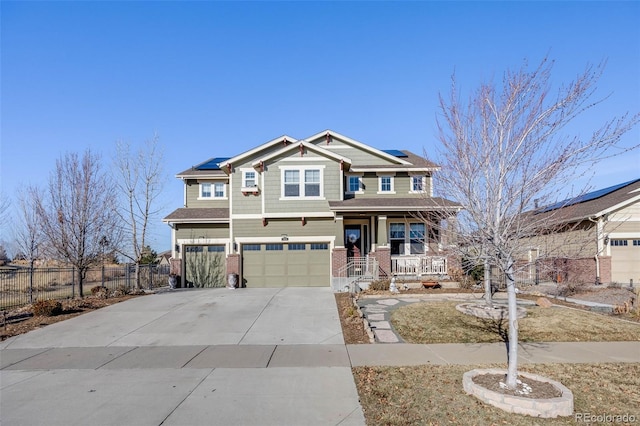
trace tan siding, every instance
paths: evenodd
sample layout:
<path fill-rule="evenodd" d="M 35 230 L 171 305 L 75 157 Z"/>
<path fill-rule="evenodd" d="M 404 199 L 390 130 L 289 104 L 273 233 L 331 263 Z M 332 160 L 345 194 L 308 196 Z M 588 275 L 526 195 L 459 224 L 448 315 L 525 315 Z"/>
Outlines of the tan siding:
<path fill-rule="evenodd" d="M 341 176 L 340 165 L 335 161 L 322 156 L 307 155 L 305 158 L 317 158 L 317 161 L 279 161 L 269 165 L 265 174 L 265 213 L 296 213 L 294 212 L 306 213 L 329 212 L 328 200 L 335 200 L 340 199 L 340 180 Z M 323 167 L 323 180 L 324 200 L 288 199 L 281 199 L 282 192 L 281 185 L 282 178 L 280 166 L 298 166 L 308 168 L 308 167 L 319 166 Z M 295 160 L 295 155 L 290 158 Z"/>
<path fill-rule="evenodd" d="M 262 211 L 262 198 L 264 195 L 262 185 L 262 177 L 258 170 L 253 169 L 250 161 L 249 161 L 239 165 L 234 165 L 233 179 L 232 204 L 232 214 L 260 214 Z M 251 169 L 256 171 L 256 177 L 258 186 L 261 191 L 256 194 L 251 193 L 243 194 L 242 191 L 242 180 L 243 170 L 240 169 Z"/>
<path fill-rule="evenodd" d="M 626 221 L 624 222 L 607 222 L 605 225 L 605 233 L 637 233 L 640 239 L 640 221 Z"/>
<path fill-rule="evenodd" d="M 199 182 L 195 181 L 189 181 L 186 183 L 187 195 L 187 207 L 194 208 L 229 208 L 229 199 L 216 200 L 215 199 L 209 200 L 198 200 L 200 188 L 199 189 Z M 229 186 L 227 183 L 227 196 L 228 198 Z"/>
<path fill-rule="evenodd" d="M 176 239 L 187 239 L 204 237 L 205 238 L 229 238 L 229 227 L 225 224 L 192 224 L 188 225 L 180 225 L 176 231 Z"/>
<path fill-rule="evenodd" d="M 411 177 L 406 173 L 396 173 L 394 179 L 394 190 L 395 194 L 378 194 L 379 184 L 379 176 L 383 175 L 383 173 L 367 173 L 362 176 L 362 179 L 364 190 L 362 194 L 356 194 L 354 198 L 378 198 L 385 197 L 396 198 L 421 197 L 430 194 L 431 177 L 427 177 L 425 191 L 424 193 L 411 193 Z M 345 189 L 346 187 L 346 181 L 345 179 Z"/>
<path fill-rule="evenodd" d="M 267 226 L 263 226 L 261 220 L 234 220 L 234 231 L 235 237 L 280 237 L 283 233 L 292 236 L 315 236 L 334 235 L 335 228 L 333 219 L 308 219 L 306 225 L 302 226 L 302 221 L 299 219 L 285 220 L 276 220 L 272 219 L 268 221 Z"/>
<path fill-rule="evenodd" d="M 539 249 L 539 255 L 541 258 L 548 257 L 566 257 L 570 258 L 587 257 L 591 257 L 595 256 L 597 251 L 596 234 L 595 227 L 585 224 L 582 228 L 526 239 L 523 242 L 523 247 L 528 249 L 530 247 Z"/>
<path fill-rule="evenodd" d="M 610 221 L 626 221 L 631 220 L 636 221 L 640 221 L 640 202 L 635 203 L 610 215 L 609 218 Z"/>
<path fill-rule="evenodd" d="M 338 140 L 334 140 L 328 147 L 325 142 L 316 143 L 319 147 L 323 148 L 343 157 L 350 159 L 353 165 L 384 165 L 397 164 L 381 157 L 376 156 L 370 153 L 343 143 Z M 338 146 L 341 148 L 333 148 Z"/>

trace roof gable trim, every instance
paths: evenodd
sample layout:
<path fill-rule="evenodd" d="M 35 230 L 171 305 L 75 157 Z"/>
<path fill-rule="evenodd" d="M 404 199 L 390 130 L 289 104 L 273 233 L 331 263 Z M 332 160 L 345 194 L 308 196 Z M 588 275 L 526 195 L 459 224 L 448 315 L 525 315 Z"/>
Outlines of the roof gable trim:
<path fill-rule="evenodd" d="M 303 154 L 305 148 L 318 153 L 322 155 L 333 159 L 344 164 L 351 164 L 351 160 L 345 157 L 339 155 L 303 140 L 283 148 L 257 160 L 251 164 L 254 168 L 261 167 L 265 162 L 294 150 L 298 149 Z"/>
<path fill-rule="evenodd" d="M 325 130 L 305 139 L 308 141 L 325 140 L 330 141 L 333 137 L 339 139 L 346 143 L 364 151 L 366 151 L 377 156 L 384 158 L 396 164 L 412 165 L 411 163 L 378 149 L 355 140 L 331 130 Z"/>

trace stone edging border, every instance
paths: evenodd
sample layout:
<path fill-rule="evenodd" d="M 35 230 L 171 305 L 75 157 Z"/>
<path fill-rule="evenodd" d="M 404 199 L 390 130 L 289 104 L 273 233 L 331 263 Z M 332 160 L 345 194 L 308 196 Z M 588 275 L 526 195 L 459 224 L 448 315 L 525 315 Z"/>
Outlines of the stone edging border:
<path fill-rule="evenodd" d="M 366 332 L 369 338 L 369 342 L 371 343 L 375 343 L 375 335 L 373 331 L 370 326 L 369 322 L 365 316 L 357 302 L 357 298 L 352 298 L 352 300 L 357 311 L 359 316 L 363 322 L 365 332 Z"/>
<path fill-rule="evenodd" d="M 560 383 L 536 374 L 521 372 L 518 373 L 520 377 L 529 378 L 541 382 L 550 383 L 562 393 L 561 397 L 545 399 L 536 399 L 507 395 L 497 392 L 489 390 L 473 382 L 473 377 L 486 374 L 506 374 L 506 370 L 502 369 L 474 369 L 463 374 L 463 388 L 467 393 L 476 397 L 486 403 L 494 406 L 507 412 L 543 418 L 554 418 L 560 416 L 570 416 L 573 414 L 574 398 L 573 394 L 570 390 Z"/>

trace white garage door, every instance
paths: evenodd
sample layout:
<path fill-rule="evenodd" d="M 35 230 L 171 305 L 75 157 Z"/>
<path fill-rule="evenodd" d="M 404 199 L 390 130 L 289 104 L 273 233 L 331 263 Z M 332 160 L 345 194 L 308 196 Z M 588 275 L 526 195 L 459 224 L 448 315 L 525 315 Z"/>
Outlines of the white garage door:
<path fill-rule="evenodd" d="M 330 286 L 330 252 L 328 243 L 280 243 L 276 244 L 246 244 L 242 245 L 243 276 L 244 284 L 249 287 L 326 286 Z"/>
<path fill-rule="evenodd" d="M 628 284 L 632 278 L 634 283 L 640 282 L 640 240 L 614 239 L 610 240 L 611 248 L 612 282 L 624 284 Z"/>

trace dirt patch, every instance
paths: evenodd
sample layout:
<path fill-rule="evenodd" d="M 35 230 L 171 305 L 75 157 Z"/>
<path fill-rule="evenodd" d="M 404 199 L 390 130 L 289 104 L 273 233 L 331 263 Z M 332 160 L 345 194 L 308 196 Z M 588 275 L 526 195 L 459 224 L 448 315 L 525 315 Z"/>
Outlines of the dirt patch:
<path fill-rule="evenodd" d="M 529 378 L 524 378 L 519 379 L 516 388 L 512 390 L 507 388 L 505 384 L 506 380 L 505 375 L 491 374 L 484 374 L 473 377 L 473 382 L 487 389 L 501 394 L 536 399 L 548 399 L 562 396 L 562 393 L 551 384 L 546 382 L 542 382 Z"/>
<path fill-rule="evenodd" d="M 91 296 L 81 299 L 61 300 L 62 306 L 62 313 L 54 316 L 33 316 L 31 304 L 22 308 L 8 312 L 0 318 L 0 341 L 6 340 L 7 338 L 26 333 L 39 328 L 75 317 L 82 314 L 127 300 L 142 295 L 127 295 L 119 297 L 101 298 Z"/>
<path fill-rule="evenodd" d="M 353 294 L 344 292 L 346 293 L 335 293 L 335 297 L 340 319 L 344 340 L 346 344 L 361 344 L 370 343 L 369 337 L 364 328 L 364 324 L 362 319 L 359 315 L 357 310 L 353 302 Z"/>

